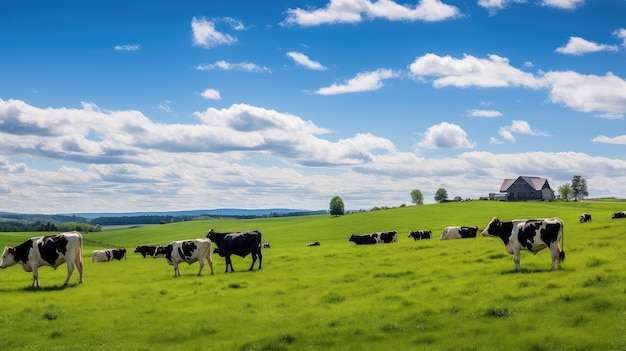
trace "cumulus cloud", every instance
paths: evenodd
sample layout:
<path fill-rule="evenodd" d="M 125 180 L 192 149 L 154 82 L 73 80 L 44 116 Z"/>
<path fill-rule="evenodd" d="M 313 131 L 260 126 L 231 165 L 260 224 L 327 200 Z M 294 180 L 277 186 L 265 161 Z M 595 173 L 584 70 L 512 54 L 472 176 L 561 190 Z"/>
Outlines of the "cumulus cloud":
<path fill-rule="evenodd" d="M 220 92 L 218 90 L 212 89 L 209 88 L 209 89 L 204 90 L 201 94 L 201 95 L 204 99 L 213 100 L 220 100 L 221 98 Z"/>
<path fill-rule="evenodd" d="M 517 142 L 513 134 L 518 134 L 536 136 L 545 136 L 548 134 L 539 130 L 533 130 L 528 122 L 521 120 L 513 120 L 511 126 L 506 126 L 500 127 L 498 132 L 502 138 L 512 142 Z"/>
<path fill-rule="evenodd" d="M 385 19 L 391 21 L 426 21 L 430 22 L 439 21 L 460 17 L 460 11 L 456 6 L 448 5 L 438 0 L 420 0 L 416 6 L 402 5 L 390 0 L 379 0 L 374 2 L 370 0 L 330 0 L 330 2 L 326 7 L 319 9 L 304 10 L 299 8 L 293 9 L 288 9 L 286 12 L 287 16 L 284 22 L 286 24 L 296 24 L 302 26 L 315 26 L 324 24 L 347 23 L 358 23 L 368 19 Z"/>
<path fill-rule="evenodd" d="M 192 32 L 193 36 L 192 41 L 193 45 L 207 48 L 211 48 L 222 45 L 231 45 L 238 42 L 237 37 L 218 31 L 215 26 L 215 21 L 210 21 L 205 18 L 199 18 L 193 17 L 191 23 Z M 226 21 L 232 25 L 233 25 L 232 18 Z M 239 26 L 235 26 L 234 29 L 240 28 Z"/>
<path fill-rule="evenodd" d="M 570 71 L 563 72 L 550 72 L 546 73 L 544 79 L 550 85 L 550 91 L 549 100 L 555 103 L 561 103 L 577 111 L 588 112 L 598 111 L 605 112 L 622 113 L 626 112 L 626 80 L 616 76 L 609 72 L 604 76 L 590 75 L 586 75 Z"/>
<path fill-rule="evenodd" d="M 117 51 L 139 51 L 141 48 L 141 46 L 136 44 L 131 44 L 129 45 L 118 45 L 114 46 L 114 50 Z"/>
<path fill-rule="evenodd" d="M 286 55 L 291 58 L 298 64 L 309 69 L 316 70 L 327 70 L 327 68 L 320 63 L 316 61 L 311 60 L 307 55 L 297 52 L 290 52 Z"/>
<path fill-rule="evenodd" d="M 598 44 L 594 42 L 585 40 L 585 39 L 578 37 L 570 37 L 568 42 L 565 46 L 559 47 L 554 51 L 559 53 L 573 55 L 582 55 L 588 53 L 603 51 L 618 51 L 618 47 L 615 45 Z"/>
<path fill-rule="evenodd" d="M 609 137 L 602 135 L 601 135 L 592 139 L 593 142 L 611 144 L 626 145 L 626 135 L 623 135 L 615 137 Z"/>
<path fill-rule="evenodd" d="M 490 118 L 503 116 L 501 112 L 496 110 L 488 110 L 472 109 L 467 111 L 468 115 L 474 117 L 483 117 Z"/>
<path fill-rule="evenodd" d="M 233 70 L 251 72 L 258 72 L 262 71 L 267 72 L 271 72 L 271 69 L 267 67 L 263 67 L 251 62 L 231 63 L 223 60 L 219 60 L 212 64 L 199 65 L 195 68 L 200 71 L 219 69 L 227 71 Z"/>
<path fill-rule="evenodd" d="M 365 72 L 360 73 L 355 77 L 347 81 L 343 84 L 337 84 L 335 83 L 330 86 L 318 89 L 315 93 L 319 95 L 334 95 L 359 92 L 371 91 L 381 89 L 384 85 L 383 81 L 387 79 L 397 78 L 401 75 L 399 73 L 389 69 L 378 69 L 377 71 Z"/>
<path fill-rule="evenodd" d="M 572 10 L 576 9 L 580 5 L 584 4 L 585 0 L 543 0 L 542 5 L 555 8 L 568 10 Z"/>
<path fill-rule="evenodd" d="M 467 134 L 460 126 L 446 122 L 442 122 L 442 123 L 429 127 L 425 133 L 422 141 L 416 144 L 417 146 L 429 149 L 453 149 L 472 148 L 476 147 L 476 143 L 470 142 L 467 138 Z"/>
<path fill-rule="evenodd" d="M 460 87 L 524 87 L 536 89 L 544 87 L 544 82 L 532 74 L 523 71 L 511 66 L 508 59 L 495 55 L 489 55 L 488 59 L 482 59 L 469 55 L 465 55 L 459 59 L 448 56 L 440 56 L 430 53 L 416 59 L 409 67 L 410 72 L 415 78 L 422 79 L 429 77 L 435 77 L 433 83 L 434 87 L 445 87 L 449 86 Z"/>
<path fill-rule="evenodd" d="M 616 30 L 612 33 L 612 34 L 620 39 L 623 39 L 622 46 L 626 48 L 626 29 L 622 29 L 624 28 Z"/>

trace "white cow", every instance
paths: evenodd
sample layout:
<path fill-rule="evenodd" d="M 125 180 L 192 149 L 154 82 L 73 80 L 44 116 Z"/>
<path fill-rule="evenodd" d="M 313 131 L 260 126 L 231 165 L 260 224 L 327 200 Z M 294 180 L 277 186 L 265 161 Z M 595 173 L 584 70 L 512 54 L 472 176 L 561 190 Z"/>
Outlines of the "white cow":
<path fill-rule="evenodd" d="M 111 261 L 115 259 L 120 260 L 125 257 L 126 249 L 122 248 L 116 249 L 94 250 L 92 253 L 92 262 L 107 262 Z"/>
<path fill-rule="evenodd" d="M 75 267 L 79 270 L 79 283 L 83 283 L 83 269 L 84 265 L 82 260 L 83 242 L 82 236 L 79 232 L 73 231 L 50 236 L 34 237 L 15 247 L 6 247 L 2 255 L 2 260 L 0 264 L 1 269 L 20 263 L 25 271 L 33 273 L 33 280 L 32 287 L 40 287 L 38 276 L 38 268 L 42 266 L 50 266 L 55 269 L 62 264 L 66 262 L 68 273 L 64 285 L 67 286 Z"/>
<path fill-rule="evenodd" d="M 449 226 L 445 227 L 439 240 L 446 240 L 466 238 L 475 238 L 478 230 L 477 226 L 469 226 L 471 227 L 463 226 Z"/>
<path fill-rule="evenodd" d="M 175 241 L 166 246 L 158 246 L 153 257 L 156 258 L 166 258 L 168 264 L 173 265 L 175 276 L 180 276 L 179 263 L 184 262 L 191 264 L 199 260 L 199 270 L 197 275 L 201 275 L 204 265 L 204 259 L 206 258 L 210 267 L 212 276 L 214 274 L 213 267 L 213 263 L 211 255 L 212 251 L 211 247 L 212 245 L 211 240 L 207 238 L 199 238 L 199 239 Z"/>
<path fill-rule="evenodd" d="M 562 220 L 558 218 L 515 220 L 508 222 L 502 222 L 498 218 L 494 217 L 482 232 L 482 236 L 497 237 L 503 240 L 507 252 L 514 255 L 514 262 L 517 270 L 520 270 L 520 262 L 521 250 L 529 250 L 535 254 L 548 246 L 551 252 L 552 262 L 551 269 L 554 269 L 556 263 L 557 268 L 561 269 L 561 263 L 566 256 L 559 246 L 559 242 L 562 238 L 564 225 Z"/>

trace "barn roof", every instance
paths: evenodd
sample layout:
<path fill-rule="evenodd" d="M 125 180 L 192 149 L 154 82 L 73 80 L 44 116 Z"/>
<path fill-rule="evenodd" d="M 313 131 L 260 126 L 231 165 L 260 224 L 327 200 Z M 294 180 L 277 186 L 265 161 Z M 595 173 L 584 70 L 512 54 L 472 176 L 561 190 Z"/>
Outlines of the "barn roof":
<path fill-rule="evenodd" d="M 523 180 L 530 186 L 535 190 L 538 191 L 542 189 L 546 186 L 550 189 L 547 179 L 545 178 L 529 176 L 521 176 L 517 178 L 507 179 L 506 178 L 503 182 L 500 189 L 500 192 L 507 192 L 511 185 L 521 178 Z"/>

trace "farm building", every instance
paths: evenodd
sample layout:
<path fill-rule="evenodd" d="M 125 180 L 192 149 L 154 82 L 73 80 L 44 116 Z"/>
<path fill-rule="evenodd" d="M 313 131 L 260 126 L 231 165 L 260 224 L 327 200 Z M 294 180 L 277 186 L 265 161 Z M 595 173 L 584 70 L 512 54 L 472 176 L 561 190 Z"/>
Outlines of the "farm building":
<path fill-rule="evenodd" d="M 555 195 L 546 178 L 526 176 L 519 176 L 521 177 L 510 179 L 505 179 L 501 185 L 500 192 L 506 194 L 506 200 L 511 201 L 522 201 L 543 200 L 550 201 L 555 199 Z"/>

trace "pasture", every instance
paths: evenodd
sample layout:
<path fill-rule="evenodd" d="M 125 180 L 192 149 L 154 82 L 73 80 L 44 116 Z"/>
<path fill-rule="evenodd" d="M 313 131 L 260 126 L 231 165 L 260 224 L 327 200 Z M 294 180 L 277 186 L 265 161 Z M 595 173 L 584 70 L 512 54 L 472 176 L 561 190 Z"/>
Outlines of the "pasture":
<path fill-rule="evenodd" d="M 84 235 L 85 284 L 78 285 L 75 275 L 67 288 L 62 288 L 67 266 L 40 268 L 41 289 L 30 289 L 32 275 L 15 266 L 0 271 L 0 349 L 5 350 L 319 350 L 626 350 L 626 219 L 610 219 L 613 212 L 626 210 L 626 203 L 548 202 L 513 203 L 486 201 L 475 201 L 410 207 L 345 215 L 340 217 L 321 216 L 236 220 L 210 220 L 103 231 Z M 233 256 L 234 273 L 224 273 L 224 258 L 214 255 L 215 276 L 206 267 L 203 276 L 197 277 L 198 264 L 180 266 L 182 276 L 174 278 L 173 268 L 162 259 L 144 258 L 131 252 L 139 244 L 165 244 L 175 240 L 204 237 L 210 228 L 220 231 L 259 229 L 272 248 L 263 250 L 263 270 L 248 271 L 252 258 Z M 547 249 L 535 254 L 522 252 L 520 272 L 516 272 L 511 258 L 500 239 L 482 237 L 439 242 L 442 229 L 449 225 L 477 225 L 481 231 L 494 215 L 503 220 L 559 216 L 565 222 L 564 243 L 566 258 L 561 271 L 550 271 L 550 255 Z M 350 235 L 387 230 L 398 230 L 398 243 L 357 246 L 347 241 Z M 92 264 L 91 250 L 123 246 L 129 250 L 127 260 Z M 15 245 L 38 233 L 0 233 L 0 246 Z M 432 240 L 415 241 L 407 237 L 409 230 L 432 229 Z M 584 212 L 592 213 L 593 222 L 580 224 L 577 217 Z M 322 243 L 317 247 L 305 247 L 312 240 Z"/>

